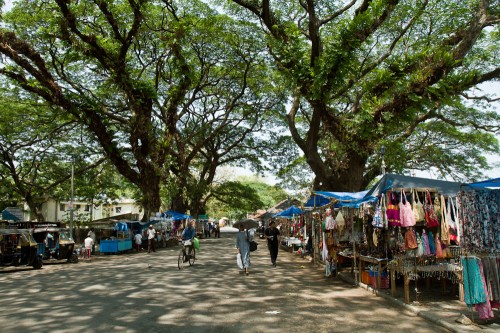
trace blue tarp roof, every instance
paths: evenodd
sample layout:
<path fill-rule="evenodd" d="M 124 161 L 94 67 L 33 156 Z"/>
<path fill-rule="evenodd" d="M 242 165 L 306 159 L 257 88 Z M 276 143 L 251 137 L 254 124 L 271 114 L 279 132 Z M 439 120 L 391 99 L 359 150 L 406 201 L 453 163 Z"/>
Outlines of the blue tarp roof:
<path fill-rule="evenodd" d="M 312 208 L 315 207 L 321 207 L 327 205 L 331 203 L 331 199 L 323 196 L 316 195 L 312 194 L 314 195 L 311 195 L 307 202 L 304 205 L 304 207 Z"/>
<path fill-rule="evenodd" d="M 2 220 L 15 221 L 19 221 L 20 219 L 16 216 L 7 210 L 5 208 L 2 212 Z"/>
<path fill-rule="evenodd" d="M 305 207 L 320 207 L 329 204 L 333 198 L 334 199 L 340 201 L 335 203 L 334 207 L 337 208 L 342 207 L 359 208 L 362 203 L 367 202 L 373 201 L 376 199 L 372 197 L 366 197 L 368 190 L 364 191 L 356 192 L 336 192 L 318 191 L 314 191 L 313 193 L 305 205 Z M 316 200 L 316 202 L 313 201 Z"/>
<path fill-rule="evenodd" d="M 171 219 L 175 221 L 180 220 L 189 219 L 193 217 L 190 215 L 180 213 L 172 210 L 169 210 L 161 214 L 161 217 L 164 218 Z"/>
<path fill-rule="evenodd" d="M 410 188 L 419 189 L 426 189 L 435 190 L 440 193 L 449 196 L 456 196 L 459 191 L 462 184 L 458 182 L 454 182 L 441 180 L 423 178 L 392 174 L 386 174 L 381 178 L 373 188 L 369 190 L 365 197 L 375 197 L 392 189 Z"/>
<path fill-rule="evenodd" d="M 274 215 L 273 217 L 279 217 L 290 218 L 304 213 L 301 209 L 295 206 L 292 206 L 283 211 Z"/>
<path fill-rule="evenodd" d="M 467 184 L 463 186 L 468 187 L 475 189 L 500 189 L 500 178 L 493 178 L 495 179 L 491 179 L 483 181 Z"/>

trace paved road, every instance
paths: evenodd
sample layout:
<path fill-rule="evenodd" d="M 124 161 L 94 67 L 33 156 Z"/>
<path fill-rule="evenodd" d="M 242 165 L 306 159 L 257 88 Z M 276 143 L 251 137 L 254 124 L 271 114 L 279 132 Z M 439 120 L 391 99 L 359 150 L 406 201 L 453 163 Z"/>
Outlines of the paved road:
<path fill-rule="evenodd" d="M 295 255 L 281 251 L 276 269 L 271 266 L 266 246 L 262 243 L 253 255 L 250 276 L 241 275 L 236 265 L 233 235 L 223 233 L 221 239 L 203 239 L 195 265 L 179 272 L 177 268 L 177 247 L 163 249 L 151 254 L 144 253 L 112 256 L 100 256 L 90 261 L 76 264 L 46 265 L 43 269 L 0 274 L 0 332 L 216 332 L 405 332 L 447 332 L 443 328 L 400 308 L 366 290 L 351 286 L 339 280 L 325 279 L 323 271 Z"/>

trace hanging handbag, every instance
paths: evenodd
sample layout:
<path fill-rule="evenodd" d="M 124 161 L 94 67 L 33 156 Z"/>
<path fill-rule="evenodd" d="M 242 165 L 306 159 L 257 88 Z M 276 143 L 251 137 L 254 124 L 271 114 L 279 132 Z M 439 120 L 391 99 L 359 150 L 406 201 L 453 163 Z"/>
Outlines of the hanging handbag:
<path fill-rule="evenodd" d="M 393 192 L 388 193 L 389 197 L 387 208 L 386 211 L 389 226 L 400 226 L 400 213 L 396 198 Z"/>
<path fill-rule="evenodd" d="M 438 221 L 434 209 L 434 205 L 432 201 L 431 196 L 429 191 L 426 191 L 426 198 L 424 207 L 425 215 L 425 219 L 427 227 L 432 228 L 440 226 Z"/>
<path fill-rule="evenodd" d="M 416 249 L 418 246 L 415 234 L 415 230 L 414 232 L 413 228 L 410 228 L 405 232 L 404 241 L 406 250 Z"/>
<path fill-rule="evenodd" d="M 443 195 L 442 194 L 440 198 L 441 202 L 441 239 L 444 245 L 450 245 L 450 234 L 449 229 L 448 218 L 446 209 L 445 200 Z"/>
<path fill-rule="evenodd" d="M 404 227 L 411 227 L 415 225 L 416 224 L 414 216 L 411 205 L 407 199 L 403 189 L 401 190 L 399 207 L 400 209 L 400 214 L 401 226 Z"/>
<path fill-rule="evenodd" d="M 416 190 L 412 190 L 412 196 L 413 206 L 412 208 L 415 220 L 415 222 L 421 222 L 425 220 L 425 214 L 423 206 L 424 205 L 420 202 L 418 194 Z"/>
<path fill-rule="evenodd" d="M 382 203 L 383 195 L 379 200 L 375 207 L 375 210 L 372 222 L 372 226 L 378 228 L 382 228 L 383 226 L 382 207 Z"/>
<path fill-rule="evenodd" d="M 337 226 L 340 231 L 342 231 L 344 229 L 345 225 L 345 220 L 343 216 L 341 211 L 339 209 L 339 211 L 335 219 L 336 226 Z"/>

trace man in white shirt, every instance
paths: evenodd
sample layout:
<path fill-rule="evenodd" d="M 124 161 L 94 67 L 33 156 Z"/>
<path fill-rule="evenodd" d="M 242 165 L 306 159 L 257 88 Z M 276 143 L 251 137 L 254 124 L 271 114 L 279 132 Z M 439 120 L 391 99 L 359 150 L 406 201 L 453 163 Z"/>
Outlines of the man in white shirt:
<path fill-rule="evenodd" d="M 152 252 L 151 251 L 155 252 L 155 238 L 156 232 L 152 225 L 149 225 L 149 227 L 147 231 L 148 245 L 148 253 Z"/>
<path fill-rule="evenodd" d="M 141 249 L 142 241 L 142 237 L 141 233 L 137 233 L 134 237 L 134 239 L 136 246 L 137 251 L 138 253 Z"/>
<path fill-rule="evenodd" d="M 91 254 L 94 243 L 92 238 L 90 236 L 86 236 L 88 237 L 84 240 L 84 244 L 87 257 L 90 258 L 90 254 Z"/>

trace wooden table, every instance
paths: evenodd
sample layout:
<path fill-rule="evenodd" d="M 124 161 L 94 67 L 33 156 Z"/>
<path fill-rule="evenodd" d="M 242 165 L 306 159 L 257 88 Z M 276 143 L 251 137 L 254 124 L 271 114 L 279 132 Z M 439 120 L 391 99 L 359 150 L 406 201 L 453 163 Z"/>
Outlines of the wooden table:
<path fill-rule="evenodd" d="M 391 294 L 394 298 L 396 295 L 396 273 L 400 273 L 403 274 L 404 284 L 404 293 L 405 303 L 408 304 L 411 302 L 410 295 L 410 275 L 418 274 L 420 272 L 441 272 L 445 271 L 454 273 L 457 277 L 460 282 L 462 279 L 462 270 L 458 265 L 450 264 L 422 265 L 417 265 L 404 267 L 400 267 L 395 263 L 391 263 L 387 266 L 390 272 L 391 284 Z M 460 283 L 459 290 L 459 300 L 463 301 L 464 297 L 463 283 Z M 446 282 L 443 278 L 443 284 Z M 445 288 L 445 285 L 442 286 Z"/>
<path fill-rule="evenodd" d="M 359 258 L 359 273 L 361 277 L 361 275 L 364 269 L 365 265 L 365 263 L 369 263 L 376 264 L 377 268 L 377 288 L 373 290 L 375 290 L 376 294 L 378 294 L 380 286 L 381 286 L 381 279 L 382 271 L 387 267 L 388 259 L 386 258 L 378 258 L 367 256 L 360 255 Z"/>

